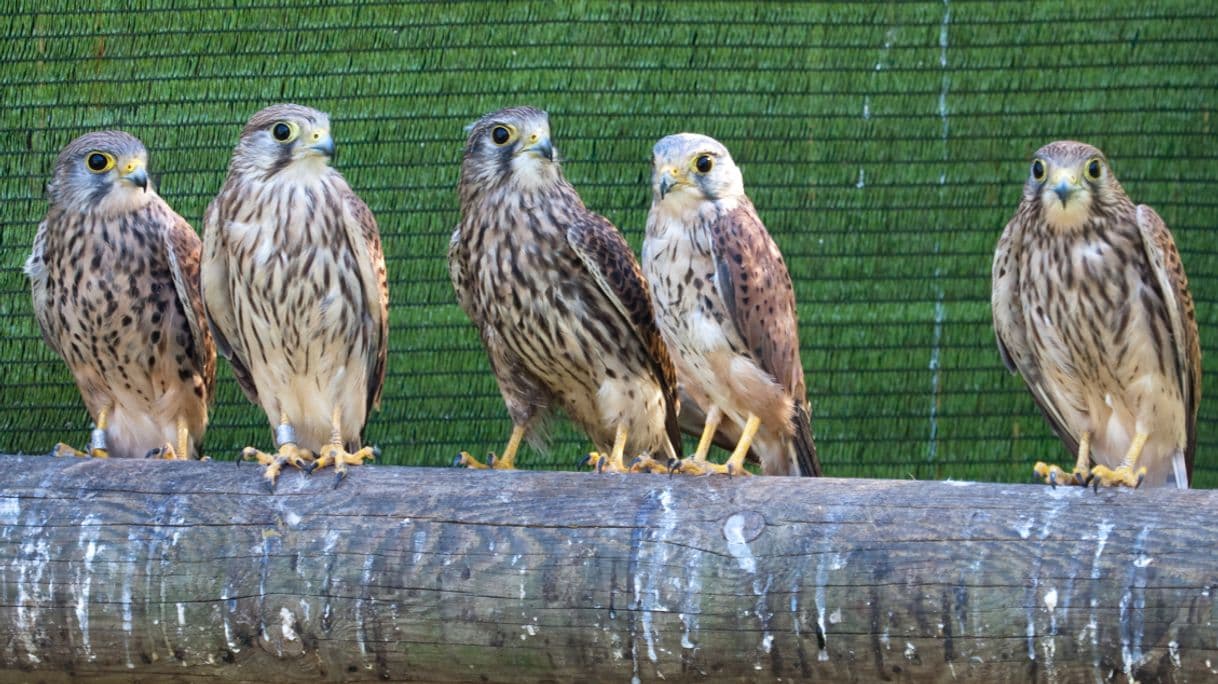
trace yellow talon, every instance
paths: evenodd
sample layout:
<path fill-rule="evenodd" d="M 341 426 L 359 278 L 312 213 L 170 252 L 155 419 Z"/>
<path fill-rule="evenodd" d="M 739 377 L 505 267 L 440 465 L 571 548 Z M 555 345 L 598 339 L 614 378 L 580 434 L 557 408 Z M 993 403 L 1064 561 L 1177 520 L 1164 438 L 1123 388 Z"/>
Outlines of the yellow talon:
<path fill-rule="evenodd" d="M 462 450 L 454 460 L 453 465 L 457 467 L 462 466 L 477 469 L 515 470 L 514 461 L 521 442 L 525 434 L 525 428 L 521 426 L 513 426 L 511 436 L 502 456 L 496 457 L 493 453 L 488 456 L 489 465 L 479 462 L 467 452 Z"/>
<path fill-rule="evenodd" d="M 1147 433 L 1137 432 L 1121 465 L 1114 470 L 1102 465 L 1098 465 L 1091 471 L 1096 480 L 1096 489 L 1101 484 L 1108 486 L 1124 485 L 1133 488 L 1137 488 L 1143 480 L 1147 472 L 1146 467 L 1138 467 L 1137 463 L 1149 437 Z"/>
<path fill-rule="evenodd" d="M 1074 470 L 1068 473 L 1058 466 L 1039 461 L 1033 466 L 1034 474 L 1052 486 L 1063 485 L 1073 485 L 1086 486 L 1091 480 L 1094 474 L 1089 470 L 1090 456 L 1090 442 L 1091 434 L 1088 430 L 1081 434 L 1079 441 L 1076 464 Z"/>
<path fill-rule="evenodd" d="M 1121 485 L 1133 488 L 1139 487 L 1147 472 L 1146 468 L 1142 467 L 1135 470 L 1126 465 L 1121 465 L 1114 470 L 1102 465 L 1098 465 L 1093 469 L 1092 474 L 1095 479 L 1097 490 L 1099 485 L 1108 486 L 1116 486 Z"/>
<path fill-rule="evenodd" d="M 692 475 L 700 475 L 713 473 L 730 475 L 750 475 L 749 471 L 744 468 L 744 462 L 751 446 L 752 441 L 760 427 L 760 417 L 750 413 L 736 447 L 726 463 L 722 465 L 706 461 L 705 456 L 699 458 L 697 452 L 693 458 L 682 460 L 676 467 L 676 472 Z M 707 431 L 713 437 L 714 431 L 711 427 L 708 414 L 708 423 L 703 438 L 709 448 L 710 439 L 706 437 Z M 718 428 L 716 422 L 713 428 Z"/>
<path fill-rule="evenodd" d="M 80 457 L 108 458 L 108 452 L 106 442 L 106 432 L 108 425 L 109 406 L 105 406 L 100 409 L 96 421 L 96 427 L 91 431 L 89 444 L 87 453 L 80 451 L 62 442 L 57 443 L 50 453 L 54 456 L 59 457 L 69 455 Z"/>
<path fill-rule="evenodd" d="M 627 438 L 627 430 L 624 424 L 619 424 L 616 431 L 614 444 L 611 453 L 607 457 L 597 452 L 593 452 L 588 455 L 586 461 L 598 472 L 607 472 L 627 473 L 632 471 L 624 463 L 624 451 Z"/>
<path fill-rule="evenodd" d="M 253 447 L 246 447 L 242 453 L 242 460 L 256 460 L 265 467 L 263 475 L 267 482 L 268 488 L 273 491 L 279 474 L 284 464 L 289 465 L 302 469 L 308 469 L 314 457 L 310 451 L 298 448 L 294 443 L 285 443 L 279 447 L 277 453 L 273 455 L 265 453 Z"/>

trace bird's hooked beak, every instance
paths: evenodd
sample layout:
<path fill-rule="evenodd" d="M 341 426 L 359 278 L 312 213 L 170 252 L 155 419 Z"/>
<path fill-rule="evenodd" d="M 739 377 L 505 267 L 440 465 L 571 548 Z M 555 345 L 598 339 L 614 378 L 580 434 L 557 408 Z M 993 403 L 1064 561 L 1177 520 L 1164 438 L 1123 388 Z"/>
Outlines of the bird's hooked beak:
<path fill-rule="evenodd" d="M 328 158 L 332 158 L 335 153 L 335 144 L 331 136 L 327 130 L 321 129 L 316 129 L 310 135 L 310 149 Z"/>
<path fill-rule="evenodd" d="M 661 200 L 677 185 L 685 181 L 679 171 L 673 167 L 668 167 L 661 170 L 658 183 L 658 188 Z"/>
<path fill-rule="evenodd" d="M 123 180 L 141 188 L 142 190 L 147 191 L 149 181 L 147 171 L 142 161 L 137 158 L 132 158 L 127 160 L 121 165 L 120 178 Z"/>
<path fill-rule="evenodd" d="M 1081 186 L 1079 176 L 1066 170 L 1057 170 L 1052 177 L 1048 185 L 1058 197 L 1063 206 L 1067 204 L 1070 198 Z"/>
<path fill-rule="evenodd" d="M 532 152 L 550 161 L 554 161 L 554 150 L 551 142 L 548 136 L 543 135 L 537 132 L 533 132 L 528 138 L 526 144 L 520 149 L 521 153 Z"/>

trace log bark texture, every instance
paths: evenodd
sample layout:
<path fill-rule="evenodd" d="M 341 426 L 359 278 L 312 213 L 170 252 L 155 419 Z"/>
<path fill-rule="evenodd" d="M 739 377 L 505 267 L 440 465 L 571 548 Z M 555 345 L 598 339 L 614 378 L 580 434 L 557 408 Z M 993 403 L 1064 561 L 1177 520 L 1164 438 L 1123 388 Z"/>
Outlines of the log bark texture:
<path fill-rule="evenodd" d="M 286 472 L 275 494 L 264 491 L 258 468 L 229 464 L 5 457 L 0 503 L 0 681 L 302 681 L 331 680 L 510 681 L 950 681 L 1213 681 L 1218 675 L 1218 525 L 1218 491 L 1126 491 L 978 483 L 476 471 L 363 466 L 335 489 L 332 477 Z"/>

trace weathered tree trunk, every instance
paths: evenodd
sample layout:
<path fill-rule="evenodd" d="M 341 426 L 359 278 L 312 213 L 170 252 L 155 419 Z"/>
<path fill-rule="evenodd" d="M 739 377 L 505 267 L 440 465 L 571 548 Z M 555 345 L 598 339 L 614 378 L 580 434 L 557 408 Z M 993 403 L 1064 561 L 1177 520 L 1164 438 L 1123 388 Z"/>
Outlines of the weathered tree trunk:
<path fill-rule="evenodd" d="M 287 472 L 274 495 L 266 494 L 257 468 L 224 464 L 5 457 L 0 508 L 0 680 L 227 680 L 276 681 L 406 679 L 433 681 L 788 679 L 832 681 L 984 681 L 1211 680 L 1218 675 L 1218 525 L 1218 491 L 1106 491 L 976 483 L 474 471 L 363 466 L 335 490 L 332 477 Z"/>

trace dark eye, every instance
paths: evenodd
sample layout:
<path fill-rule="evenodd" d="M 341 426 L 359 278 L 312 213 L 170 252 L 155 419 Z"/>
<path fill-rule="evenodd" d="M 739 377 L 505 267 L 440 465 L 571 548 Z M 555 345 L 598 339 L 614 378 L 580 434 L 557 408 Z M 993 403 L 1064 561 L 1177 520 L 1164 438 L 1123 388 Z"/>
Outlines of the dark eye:
<path fill-rule="evenodd" d="M 506 127 L 502 126 L 497 126 L 492 129 L 491 136 L 494 143 L 498 145 L 503 145 L 509 141 L 510 133 Z"/>
<path fill-rule="evenodd" d="M 287 141 L 291 136 L 291 127 L 286 123 L 280 122 L 275 124 L 272 129 L 272 133 L 275 139 L 281 141 Z"/>
<path fill-rule="evenodd" d="M 1044 180 L 1046 175 L 1045 164 L 1040 160 L 1038 159 L 1033 162 L 1031 170 L 1034 179 L 1039 182 Z"/>
<path fill-rule="evenodd" d="M 695 167 L 697 171 L 704 174 L 709 172 L 713 167 L 713 159 L 708 155 L 705 154 L 698 157 L 695 162 Z"/>
<path fill-rule="evenodd" d="M 90 169 L 96 172 L 100 172 L 106 169 L 108 162 L 107 158 L 102 153 L 93 153 L 88 156 L 87 160 L 87 164 Z"/>
<path fill-rule="evenodd" d="M 1101 162 L 1097 159 L 1093 159 L 1088 162 L 1086 169 L 1088 177 L 1094 180 L 1098 180 L 1101 174 L 1102 168 Z"/>

